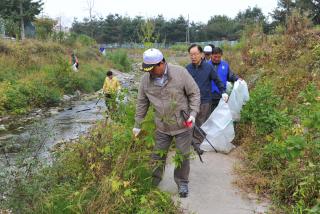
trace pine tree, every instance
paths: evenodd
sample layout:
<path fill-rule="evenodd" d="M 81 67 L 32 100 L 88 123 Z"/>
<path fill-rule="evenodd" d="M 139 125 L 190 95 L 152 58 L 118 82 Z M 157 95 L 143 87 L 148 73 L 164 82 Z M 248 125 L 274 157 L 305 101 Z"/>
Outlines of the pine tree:
<path fill-rule="evenodd" d="M 296 6 L 296 5 L 295 1 L 291 0 L 278 0 L 277 8 L 274 10 L 272 14 L 271 14 L 274 20 L 278 23 L 280 23 L 284 25 L 286 21 L 286 18 L 290 15 L 292 11 Z"/>
<path fill-rule="evenodd" d="M 24 30 L 24 26 L 26 22 L 29 22 L 34 20 L 36 15 L 37 15 L 41 12 L 43 3 L 39 0 L 35 1 L 31 0 L 1 0 L 0 3 L 0 15 L 5 21 L 12 22 L 17 25 L 19 26 L 20 24 L 20 31 L 21 39 L 25 38 Z"/>

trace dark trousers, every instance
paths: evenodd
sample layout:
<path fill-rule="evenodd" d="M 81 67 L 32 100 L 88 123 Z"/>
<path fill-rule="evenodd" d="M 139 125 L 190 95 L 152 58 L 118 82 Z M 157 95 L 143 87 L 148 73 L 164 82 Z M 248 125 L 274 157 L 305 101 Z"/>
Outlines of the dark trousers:
<path fill-rule="evenodd" d="M 174 169 L 174 179 L 177 185 L 181 183 L 188 183 L 189 181 L 190 164 L 189 157 L 190 153 L 191 137 L 192 131 L 191 129 L 187 131 L 174 136 L 168 135 L 158 131 L 156 131 L 156 137 L 155 135 L 156 143 L 153 152 L 151 156 L 154 162 L 155 166 L 153 172 L 153 184 L 158 185 L 162 178 L 163 172 L 165 167 L 165 163 L 168 151 L 174 137 L 175 141 L 176 151 L 184 157 L 180 165 Z"/>
<path fill-rule="evenodd" d="M 207 120 L 211 113 L 211 110 L 212 106 L 211 102 L 207 103 L 204 103 L 200 105 L 200 110 L 196 118 L 195 125 L 200 128 L 201 125 Z M 204 139 L 203 135 L 201 135 L 197 129 L 194 129 L 193 138 L 194 142 L 199 145 L 200 144 L 201 144 Z"/>
<path fill-rule="evenodd" d="M 220 97 L 219 99 L 213 99 L 212 103 L 212 107 L 211 112 L 212 113 L 218 105 L 220 101 Z"/>
<path fill-rule="evenodd" d="M 109 111 L 114 109 L 115 107 L 115 96 L 114 94 L 106 93 L 105 94 L 105 104 L 107 108 Z"/>

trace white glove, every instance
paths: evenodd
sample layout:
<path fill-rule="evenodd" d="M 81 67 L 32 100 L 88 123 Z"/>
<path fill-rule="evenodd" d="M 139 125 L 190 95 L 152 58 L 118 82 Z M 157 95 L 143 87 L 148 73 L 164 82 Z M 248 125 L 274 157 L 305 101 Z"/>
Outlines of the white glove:
<path fill-rule="evenodd" d="M 192 122 L 194 125 L 195 121 L 195 117 L 194 117 L 190 115 L 190 116 L 187 121 L 188 122 Z"/>
<path fill-rule="evenodd" d="M 137 128 L 133 128 L 132 131 L 134 136 L 137 137 L 139 134 L 141 130 L 142 129 Z"/>
<path fill-rule="evenodd" d="M 222 99 L 226 102 L 228 101 L 228 97 L 229 97 L 227 93 L 223 93 L 222 95 Z"/>

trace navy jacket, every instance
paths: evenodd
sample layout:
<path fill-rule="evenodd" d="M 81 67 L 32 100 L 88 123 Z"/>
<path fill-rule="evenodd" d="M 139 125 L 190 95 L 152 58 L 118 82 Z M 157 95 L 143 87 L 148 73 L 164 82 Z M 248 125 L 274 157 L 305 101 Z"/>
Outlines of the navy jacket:
<path fill-rule="evenodd" d="M 211 90 L 212 88 L 211 81 L 214 81 L 220 91 L 225 92 L 225 88 L 222 81 L 220 79 L 217 74 L 217 73 L 212 65 L 204 61 L 202 61 L 200 65 L 197 66 L 193 64 L 192 63 L 186 66 L 186 68 L 197 84 L 200 90 L 201 98 L 201 104 L 203 103 L 207 103 L 212 101 L 212 94 Z"/>

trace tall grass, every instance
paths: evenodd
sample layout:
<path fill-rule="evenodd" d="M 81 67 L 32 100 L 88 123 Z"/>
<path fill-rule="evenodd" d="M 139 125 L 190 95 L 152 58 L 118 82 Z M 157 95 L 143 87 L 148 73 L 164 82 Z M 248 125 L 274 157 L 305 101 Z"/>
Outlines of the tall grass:
<path fill-rule="evenodd" d="M 65 47 L 57 43 L 51 42 L 42 42 L 35 40 L 28 40 L 21 42 L 15 41 L 13 42 L 0 40 L 0 89 L 1 93 L 0 102 L 0 115 L 8 114 L 18 114 L 25 113 L 30 109 L 35 107 L 50 106 L 55 105 L 60 101 L 60 97 L 65 93 L 72 94 L 77 90 L 84 92 L 92 92 L 98 90 L 102 86 L 106 68 L 102 67 L 106 65 L 103 60 L 99 61 L 98 51 L 85 46 L 79 46 L 77 50 L 80 66 L 79 72 L 73 72 L 69 60 L 69 53 L 72 47 Z M 82 39 L 84 44 L 88 43 L 87 39 Z"/>
<path fill-rule="evenodd" d="M 123 72 L 129 72 L 131 69 L 131 63 L 130 59 L 129 59 L 126 51 L 125 50 L 117 49 L 118 50 L 111 51 L 107 53 L 107 58 L 112 62 L 114 67 L 119 70 Z"/>

